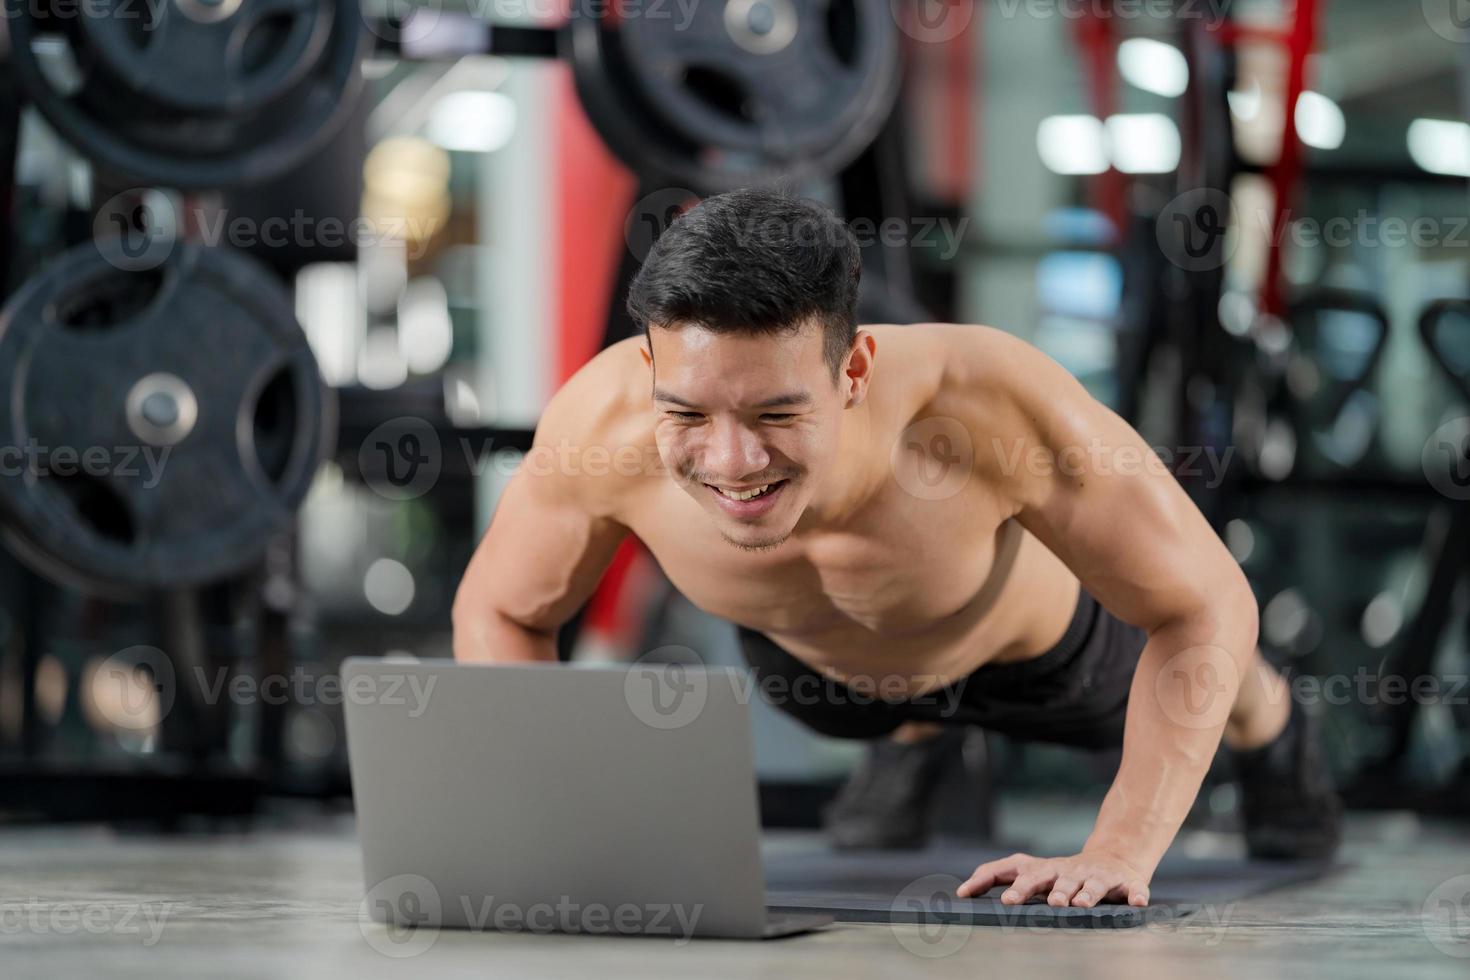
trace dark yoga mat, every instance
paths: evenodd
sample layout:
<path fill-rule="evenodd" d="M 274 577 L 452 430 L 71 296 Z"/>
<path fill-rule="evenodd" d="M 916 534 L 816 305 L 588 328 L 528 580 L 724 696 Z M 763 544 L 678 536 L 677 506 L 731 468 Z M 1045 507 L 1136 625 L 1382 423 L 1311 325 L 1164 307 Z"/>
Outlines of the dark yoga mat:
<path fill-rule="evenodd" d="M 1014 851 L 978 848 L 972 845 L 944 844 L 914 852 L 839 853 L 815 843 L 798 848 L 777 850 L 766 857 L 767 904 L 774 913 L 826 913 L 840 921 L 878 923 L 948 923 L 1010 927 L 1128 928 L 1189 915 L 1207 907 L 1217 907 L 1280 887 L 1315 879 L 1333 869 L 1332 863 L 1202 859 L 1166 856 L 1153 877 L 1150 906 L 1101 905 L 1091 909 L 1049 907 L 1043 897 L 1021 906 L 1002 906 L 999 897 L 1004 887 L 995 887 L 987 896 L 969 900 L 956 898 L 953 891 L 981 863 L 1006 856 Z"/>

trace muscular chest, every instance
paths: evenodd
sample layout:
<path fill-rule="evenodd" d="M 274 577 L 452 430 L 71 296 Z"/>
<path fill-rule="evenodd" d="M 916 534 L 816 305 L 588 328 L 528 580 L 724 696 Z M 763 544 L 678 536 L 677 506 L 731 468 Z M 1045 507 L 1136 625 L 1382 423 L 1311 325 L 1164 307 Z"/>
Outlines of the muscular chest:
<path fill-rule="evenodd" d="M 882 495 L 844 528 L 818 535 L 797 535 L 773 554 L 743 553 L 722 539 L 701 509 L 675 488 L 661 503 L 659 517 L 634 528 L 680 593 L 706 612 L 760 631 L 792 637 L 857 630 L 868 634 L 896 637 L 929 628 L 966 609 L 985 583 L 997 559 L 997 529 L 1003 517 L 977 492 L 941 501 L 920 501 L 900 491 Z"/>

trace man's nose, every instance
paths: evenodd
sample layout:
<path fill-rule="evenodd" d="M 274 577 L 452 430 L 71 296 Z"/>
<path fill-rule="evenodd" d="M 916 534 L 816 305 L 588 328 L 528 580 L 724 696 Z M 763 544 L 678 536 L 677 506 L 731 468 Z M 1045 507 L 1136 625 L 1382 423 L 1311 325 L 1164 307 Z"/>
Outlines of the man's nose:
<path fill-rule="evenodd" d="M 770 464 L 770 456 L 757 435 L 745 426 L 734 424 L 716 424 L 705 448 L 704 468 L 710 476 L 731 482 L 737 482 L 749 476 L 763 472 Z"/>

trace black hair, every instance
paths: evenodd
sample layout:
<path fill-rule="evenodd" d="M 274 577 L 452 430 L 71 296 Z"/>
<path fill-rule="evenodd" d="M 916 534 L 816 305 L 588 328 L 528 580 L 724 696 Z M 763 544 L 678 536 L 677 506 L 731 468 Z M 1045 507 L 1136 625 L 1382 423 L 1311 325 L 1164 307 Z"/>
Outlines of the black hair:
<path fill-rule="evenodd" d="M 858 243 L 850 228 L 829 208 L 774 191 L 743 189 L 708 198 L 674 220 L 652 248 L 628 291 L 627 310 L 646 335 L 651 326 L 674 329 L 693 324 L 717 333 L 775 334 L 797 330 L 814 320 L 824 329 L 823 354 L 835 380 L 856 336 L 861 263 Z"/>

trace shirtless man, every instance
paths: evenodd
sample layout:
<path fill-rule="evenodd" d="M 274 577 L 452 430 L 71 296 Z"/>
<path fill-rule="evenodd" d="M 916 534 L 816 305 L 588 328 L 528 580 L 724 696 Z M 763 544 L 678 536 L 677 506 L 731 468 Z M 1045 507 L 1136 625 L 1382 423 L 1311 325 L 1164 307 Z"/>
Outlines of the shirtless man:
<path fill-rule="evenodd" d="M 463 581 L 454 607 L 455 655 L 463 661 L 554 661 L 556 632 L 588 597 L 625 535 L 636 534 L 682 594 L 701 609 L 735 624 L 755 675 L 826 693 L 778 704 L 824 734 L 868 738 L 935 724 L 972 724 L 1024 738 L 1092 748 L 1122 745 L 1122 763 L 1081 853 L 1050 857 L 1019 854 L 978 867 L 958 892 L 965 898 L 1003 884 L 1006 905 L 1043 895 L 1051 905 L 1147 904 L 1151 876 L 1191 807 L 1223 735 L 1240 772 L 1248 843 L 1262 856 L 1324 856 L 1337 845 L 1338 807 L 1306 717 L 1256 649 L 1258 608 L 1247 579 L 1196 507 L 1135 431 L 1038 350 L 998 329 L 960 325 L 856 326 L 860 255 L 849 229 L 822 207 L 765 192 L 744 190 L 705 200 L 660 237 L 630 289 L 629 310 L 647 333 L 603 351 L 557 393 L 540 422 L 533 454 L 509 484 Z M 851 696 L 860 678 L 882 698 Z"/>

